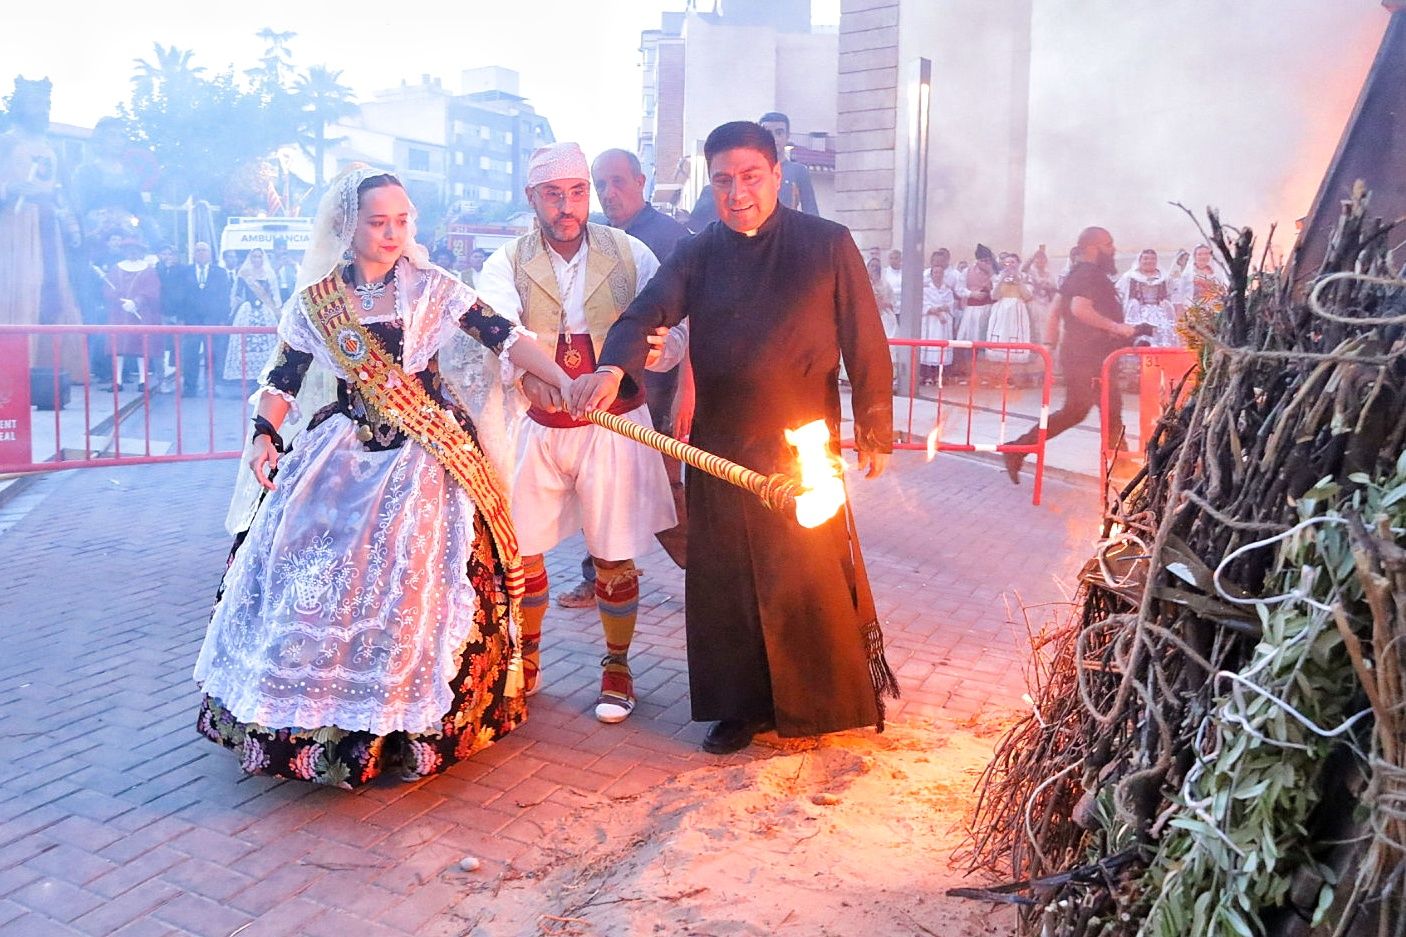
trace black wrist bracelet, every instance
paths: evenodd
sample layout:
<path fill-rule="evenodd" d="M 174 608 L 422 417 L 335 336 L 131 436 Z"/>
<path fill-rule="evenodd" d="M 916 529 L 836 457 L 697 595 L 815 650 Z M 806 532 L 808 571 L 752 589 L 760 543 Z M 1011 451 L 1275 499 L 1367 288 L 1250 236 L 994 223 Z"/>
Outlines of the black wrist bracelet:
<path fill-rule="evenodd" d="M 277 430 L 268 419 L 260 415 L 255 415 L 252 421 L 255 428 L 250 441 L 256 440 L 261 436 L 267 436 L 274 447 L 279 453 L 287 452 L 286 444 Z"/>

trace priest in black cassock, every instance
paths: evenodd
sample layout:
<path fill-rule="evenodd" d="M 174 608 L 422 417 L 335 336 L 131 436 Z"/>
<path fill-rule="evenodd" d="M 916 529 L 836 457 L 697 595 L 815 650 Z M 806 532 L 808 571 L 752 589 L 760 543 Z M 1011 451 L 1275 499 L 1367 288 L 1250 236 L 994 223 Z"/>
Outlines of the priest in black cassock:
<path fill-rule="evenodd" d="M 576 379 L 568 404 L 577 413 L 608 405 L 619 392 L 631 393 L 642 378 L 651 334 L 687 320 L 697 394 L 691 443 L 764 474 L 795 471 L 794 456 L 783 431 L 824 417 L 834 442 L 840 439 L 839 365 L 843 357 L 851 387 L 859 465 L 872 478 L 882 473 L 892 449 L 892 377 L 888 346 L 862 258 L 845 226 L 777 205 L 782 173 L 771 133 L 753 122 L 731 122 L 714 129 L 704 146 L 720 220 L 678 246 L 607 334 L 596 373 Z M 702 745 L 719 754 L 747 746 L 756 732 L 775 727 L 781 736 L 806 736 L 883 723 L 883 695 L 897 696 L 852 520 L 846 509 L 814 530 L 767 508 L 753 495 L 705 474 L 690 471 L 687 482 L 689 564 L 686 573 L 686 632 L 693 719 L 715 722 Z"/>

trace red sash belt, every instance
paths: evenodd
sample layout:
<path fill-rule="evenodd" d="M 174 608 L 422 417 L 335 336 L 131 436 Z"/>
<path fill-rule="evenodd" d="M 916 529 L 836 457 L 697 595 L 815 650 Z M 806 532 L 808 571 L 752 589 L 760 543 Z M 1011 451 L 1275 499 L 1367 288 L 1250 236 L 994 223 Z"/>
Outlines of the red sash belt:
<path fill-rule="evenodd" d="M 568 335 L 559 335 L 555 358 L 558 365 L 572 378 L 594 372 L 596 368 L 596 360 L 590 334 L 579 333 Z M 549 412 L 534 405 L 528 409 L 528 416 L 538 424 L 553 428 L 571 428 L 592 425 L 589 421 L 574 420 L 566 410 Z M 645 402 L 645 396 L 642 390 L 637 390 L 635 394 L 627 398 L 618 397 L 608 410 L 614 414 L 623 415 L 637 408 Z"/>

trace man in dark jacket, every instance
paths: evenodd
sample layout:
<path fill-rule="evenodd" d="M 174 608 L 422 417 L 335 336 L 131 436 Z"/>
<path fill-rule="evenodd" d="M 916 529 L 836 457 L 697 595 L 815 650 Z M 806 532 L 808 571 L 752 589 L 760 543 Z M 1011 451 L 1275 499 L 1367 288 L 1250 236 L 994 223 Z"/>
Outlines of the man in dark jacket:
<path fill-rule="evenodd" d="M 171 301 L 165 310 L 178 324 L 193 326 L 225 326 L 230 324 L 230 305 L 231 283 L 228 271 L 213 262 L 210 244 L 198 242 L 194 245 L 191 264 L 177 267 L 170 276 Z M 181 365 L 183 376 L 183 391 L 186 396 L 198 396 L 201 370 L 209 364 L 207 357 L 215 352 L 210 335 L 190 334 L 181 337 Z M 219 367 L 222 362 L 220 355 L 215 355 L 215 366 Z"/>

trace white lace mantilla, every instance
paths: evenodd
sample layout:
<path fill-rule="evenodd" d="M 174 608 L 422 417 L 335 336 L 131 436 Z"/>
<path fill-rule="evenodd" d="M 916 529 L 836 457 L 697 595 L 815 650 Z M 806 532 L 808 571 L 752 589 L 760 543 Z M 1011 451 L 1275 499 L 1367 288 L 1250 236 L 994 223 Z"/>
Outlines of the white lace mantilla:
<path fill-rule="evenodd" d="M 466 572 L 472 546 L 474 505 L 465 491 L 417 444 L 386 451 L 369 451 L 356 439 L 353 422 L 337 414 L 307 433 L 281 464 L 277 489 L 269 494 L 226 575 L 224 597 L 214 611 L 194 674 L 206 693 L 221 700 L 238 719 L 270 727 L 336 727 L 382 734 L 398 730 L 416 733 L 437 731 L 452 702 L 451 680 L 461 665 L 454 652 L 468 640 L 478 640 L 474 617 L 477 598 Z"/>

